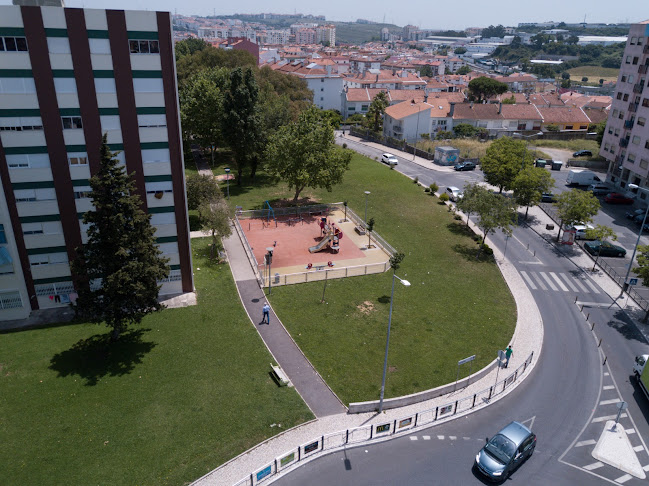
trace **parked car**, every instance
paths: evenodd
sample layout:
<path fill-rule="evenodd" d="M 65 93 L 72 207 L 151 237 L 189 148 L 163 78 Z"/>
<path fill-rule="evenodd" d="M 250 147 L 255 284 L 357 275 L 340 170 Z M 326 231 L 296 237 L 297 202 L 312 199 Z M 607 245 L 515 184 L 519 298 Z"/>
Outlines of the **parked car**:
<path fill-rule="evenodd" d="M 643 209 L 636 209 L 636 210 L 629 212 L 626 213 L 626 218 L 628 219 L 635 220 L 638 215 L 644 216 L 645 212 L 645 210 Z"/>
<path fill-rule="evenodd" d="M 503 481 L 527 459 L 534 453 L 537 437 L 529 428 L 515 421 L 508 425 L 486 443 L 476 456 L 475 465 L 479 471 L 490 479 L 496 481 Z"/>
<path fill-rule="evenodd" d="M 622 194 L 618 193 L 611 193 L 604 197 L 604 201 L 610 204 L 624 204 L 628 205 L 634 203 L 634 199 L 628 197 Z"/>
<path fill-rule="evenodd" d="M 601 184 L 593 184 L 589 186 L 588 186 L 587 190 L 591 192 L 596 196 L 605 195 L 611 192 L 608 186 Z"/>
<path fill-rule="evenodd" d="M 386 164 L 390 166 L 394 166 L 398 165 L 398 159 L 393 154 L 385 153 L 383 155 L 382 153 L 381 161 Z"/>
<path fill-rule="evenodd" d="M 556 199 L 555 195 L 551 193 L 543 193 L 541 198 L 541 202 L 553 203 Z"/>
<path fill-rule="evenodd" d="M 626 250 L 620 246 L 614 245 L 607 241 L 602 242 L 600 241 L 592 241 L 584 244 L 585 250 L 592 255 L 597 256 L 597 255 L 605 257 L 624 257 L 626 254 Z"/>
<path fill-rule="evenodd" d="M 455 202 L 460 198 L 462 197 L 462 193 L 460 189 L 454 186 L 450 186 L 446 188 L 446 192 L 449 196 L 450 200 Z"/>
<path fill-rule="evenodd" d="M 594 240 L 594 237 L 589 237 L 587 233 L 589 230 L 593 230 L 594 226 L 590 224 L 586 223 L 577 223 L 573 225 L 565 227 L 565 231 L 570 231 L 575 230 L 575 239 Z"/>
<path fill-rule="evenodd" d="M 573 152 L 573 157 L 578 157 L 585 156 L 592 157 L 592 152 L 589 150 L 581 150 L 574 153 Z"/>
<path fill-rule="evenodd" d="M 463 162 L 455 164 L 454 169 L 456 171 L 470 171 L 475 169 L 476 168 L 476 164 L 472 162 L 466 161 L 467 162 Z"/>

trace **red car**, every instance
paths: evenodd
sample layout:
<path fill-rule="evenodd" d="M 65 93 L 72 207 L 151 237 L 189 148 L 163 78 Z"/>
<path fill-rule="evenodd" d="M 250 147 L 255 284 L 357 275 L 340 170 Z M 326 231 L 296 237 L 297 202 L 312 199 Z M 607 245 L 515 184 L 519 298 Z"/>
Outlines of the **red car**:
<path fill-rule="evenodd" d="M 624 204 L 629 205 L 634 203 L 633 199 L 619 193 L 611 193 L 604 197 L 604 201 L 611 204 Z"/>

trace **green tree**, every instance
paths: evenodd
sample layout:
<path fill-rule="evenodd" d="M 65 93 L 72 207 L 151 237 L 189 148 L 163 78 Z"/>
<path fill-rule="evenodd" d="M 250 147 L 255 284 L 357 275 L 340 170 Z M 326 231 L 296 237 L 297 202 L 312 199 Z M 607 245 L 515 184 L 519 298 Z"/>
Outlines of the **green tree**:
<path fill-rule="evenodd" d="M 259 119 L 258 102 L 259 90 L 252 69 L 248 68 L 244 70 L 240 68 L 231 70 L 228 89 L 223 103 L 222 132 L 225 140 L 233 153 L 237 172 L 237 185 L 241 185 L 243 171 L 250 163 L 259 149 L 261 123 Z"/>
<path fill-rule="evenodd" d="M 503 104 L 516 104 L 516 99 L 514 94 L 512 94 L 511 97 L 507 98 L 504 98 L 502 101 Z"/>
<path fill-rule="evenodd" d="M 186 189 L 188 209 L 191 210 L 197 210 L 201 204 L 212 201 L 219 196 L 221 192 L 216 181 L 212 176 L 194 173 L 190 175 L 186 178 Z"/>
<path fill-rule="evenodd" d="M 502 230 L 507 235 L 511 235 L 513 229 L 516 212 L 513 202 L 508 198 L 500 194 L 495 194 L 489 191 L 485 188 L 481 188 L 476 195 L 477 200 L 475 209 L 478 219 L 476 225 L 482 230 L 482 242 L 476 258 L 478 258 L 486 243 L 486 239 L 488 235 L 498 229 Z"/>
<path fill-rule="evenodd" d="M 543 193 L 548 193 L 554 185 L 554 180 L 548 171 L 542 168 L 530 166 L 520 171 L 513 181 L 512 188 L 514 192 L 514 198 L 517 204 L 526 207 L 525 219 L 527 219 L 530 206 L 535 206 L 539 204 Z"/>
<path fill-rule="evenodd" d="M 476 135 L 477 131 L 476 127 L 473 126 L 467 123 L 461 123 L 453 126 L 453 131 L 456 137 L 461 138 L 468 137 L 472 137 Z"/>
<path fill-rule="evenodd" d="M 566 43 L 570 44 L 575 45 L 579 42 L 579 38 L 578 37 L 574 35 L 571 35 L 567 38 Z"/>
<path fill-rule="evenodd" d="M 291 121 L 295 121 L 300 113 L 313 103 L 313 92 L 308 87 L 307 82 L 303 79 L 296 76 L 273 70 L 268 66 L 263 66 L 257 73 L 258 83 L 262 92 L 267 84 L 272 86 L 274 92 L 279 96 L 287 96 L 290 102 Z"/>
<path fill-rule="evenodd" d="M 467 215 L 467 219 L 466 223 L 468 228 L 471 214 L 476 213 L 479 205 L 481 202 L 481 197 L 484 191 L 488 191 L 486 188 L 476 183 L 470 183 L 465 185 L 463 191 L 463 196 L 459 198 L 456 204 L 456 207 Z"/>
<path fill-rule="evenodd" d="M 588 80 L 589 78 L 584 76 L 584 77 L 581 78 L 581 81 L 584 82 L 588 82 Z"/>
<path fill-rule="evenodd" d="M 219 239 L 226 238 L 231 234 L 231 227 L 229 223 L 230 219 L 230 209 L 227 203 L 220 194 L 211 200 L 203 202 L 199 207 L 199 219 L 202 231 L 211 235 L 212 239 L 212 244 L 210 252 L 210 259 L 214 259 L 216 255 L 216 249 L 220 247 L 220 243 Z"/>
<path fill-rule="evenodd" d="M 419 76 L 422 77 L 433 77 L 434 75 L 432 68 L 430 65 L 425 65 L 420 68 L 419 72 Z"/>
<path fill-rule="evenodd" d="M 633 270 L 637 275 L 638 277 L 642 278 L 642 285 L 649 288 L 649 245 L 639 245 L 637 249 L 637 260 L 638 266 L 634 267 Z"/>
<path fill-rule="evenodd" d="M 521 36 L 514 36 L 510 45 L 513 48 L 518 48 L 522 45 L 522 41 L 520 37 Z"/>
<path fill-rule="evenodd" d="M 493 142 L 486 151 L 486 155 L 481 160 L 481 166 L 486 182 L 498 187 L 500 191 L 512 189 L 514 180 L 518 174 L 523 168 L 531 166 L 534 160 L 533 154 L 527 150 L 525 142 L 516 140 L 509 137 L 503 137 Z"/>
<path fill-rule="evenodd" d="M 175 53 L 177 61 L 182 58 L 186 56 L 190 55 L 207 48 L 211 47 L 208 43 L 201 39 L 195 38 L 189 38 L 184 40 L 180 41 L 175 44 Z"/>
<path fill-rule="evenodd" d="M 594 229 L 587 229 L 586 233 L 586 237 L 590 239 L 594 239 L 599 241 L 603 243 L 604 242 L 610 240 L 617 241 L 617 236 L 613 229 L 607 226 L 597 224 Z M 596 267 L 598 260 L 600 256 L 601 249 L 601 245 L 600 245 L 594 264 L 592 271 L 596 271 Z"/>
<path fill-rule="evenodd" d="M 257 69 L 257 60 L 252 54 L 246 51 L 231 49 L 230 50 L 215 48 L 209 45 L 208 47 L 185 56 L 177 60 L 176 64 L 179 87 L 181 87 L 188 78 L 197 73 L 203 70 L 222 67 L 233 69 L 239 67 L 243 68 L 248 67 Z"/>
<path fill-rule="evenodd" d="M 596 138 L 596 142 L 597 142 L 599 147 L 601 147 L 601 145 L 605 131 L 606 127 L 606 120 L 604 120 L 596 125 L 594 130 L 597 134 Z"/>
<path fill-rule="evenodd" d="M 468 74 L 473 70 L 467 65 L 460 67 L 456 72 L 456 74 L 460 75 L 464 75 Z"/>
<path fill-rule="evenodd" d="M 381 132 L 382 128 L 383 116 L 387 107 L 389 106 L 389 101 L 386 92 L 380 91 L 373 99 L 369 107 L 366 120 L 368 121 L 371 130 L 375 132 Z"/>
<path fill-rule="evenodd" d="M 599 211 L 600 205 L 598 199 L 594 196 L 592 192 L 575 189 L 570 190 L 562 193 L 557 197 L 555 204 L 560 222 L 557 240 L 559 242 L 562 228 L 577 223 L 586 223 L 592 221 L 593 216 Z"/>
<path fill-rule="evenodd" d="M 508 89 L 506 84 L 485 76 L 481 76 L 470 81 L 468 86 L 469 90 L 469 97 L 471 100 L 479 102 L 493 96 L 505 93 Z"/>
<path fill-rule="evenodd" d="M 571 80 L 569 79 L 564 79 L 561 83 L 561 87 L 564 88 L 570 88 L 571 84 Z"/>
<path fill-rule="evenodd" d="M 179 94 L 181 113 L 181 121 L 184 145 L 190 146 L 195 143 L 205 150 L 210 149 L 212 165 L 214 162 L 214 148 L 222 142 L 221 121 L 223 114 L 223 107 L 224 89 L 227 82 L 228 70 L 216 68 L 202 71 L 188 79 L 181 89 Z"/>
<path fill-rule="evenodd" d="M 371 234 L 373 231 L 375 224 L 375 219 L 372 217 L 367 221 L 366 226 L 367 231 L 368 235 L 368 244 L 367 248 L 368 250 L 371 246 Z"/>
<path fill-rule="evenodd" d="M 351 157 L 351 151 L 335 146 L 333 128 L 324 120 L 318 108 L 313 106 L 301 113 L 297 121 L 281 128 L 271 137 L 266 150 L 267 168 L 269 172 L 287 182 L 290 189 L 295 190 L 294 203 L 298 200 L 300 194 L 306 187 L 317 188 L 325 188 L 330 192 L 334 184 L 340 183 L 346 170 L 348 170 Z"/>
<path fill-rule="evenodd" d="M 168 276 L 170 270 L 161 251 L 156 245 L 155 230 L 149 221 L 151 216 L 142 211 L 140 195 L 136 195 L 135 184 L 124 168 L 109 150 L 104 135 L 100 153 L 100 167 L 98 173 L 90 179 L 91 195 L 94 211 L 85 211 L 82 222 L 87 226 L 88 242 L 83 246 L 76 249 L 77 255 L 72 262 L 73 273 L 82 279 L 77 286 L 78 298 L 74 306 L 79 316 L 96 323 L 103 322 L 112 329 L 111 340 L 116 341 L 129 325 L 139 323 L 144 316 L 161 308 L 158 298 L 160 287 L 158 281 Z"/>
<path fill-rule="evenodd" d="M 454 49 L 454 54 L 456 55 L 465 54 L 467 51 L 467 49 L 463 47 L 459 47 Z"/>
<path fill-rule="evenodd" d="M 565 80 L 570 79 L 571 76 L 569 72 L 565 71 L 561 73 L 561 78 Z"/>
<path fill-rule="evenodd" d="M 505 35 L 505 29 L 503 25 L 499 24 L 498 26 L 491 25 L 486 28 L 482 30 L 481 36 L 484 38 L 498 37 L 503 38 Z"/>

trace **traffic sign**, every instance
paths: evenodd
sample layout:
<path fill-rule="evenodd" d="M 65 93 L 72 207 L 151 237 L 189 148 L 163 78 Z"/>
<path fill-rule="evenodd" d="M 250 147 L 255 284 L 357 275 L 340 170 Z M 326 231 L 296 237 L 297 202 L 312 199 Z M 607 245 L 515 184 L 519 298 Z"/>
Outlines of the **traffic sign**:
<path fill-rule="evenodd" d="M 638 278 L 631 278 L 629 282 L 630 285 L 637 285 L 638 283 Z"/>

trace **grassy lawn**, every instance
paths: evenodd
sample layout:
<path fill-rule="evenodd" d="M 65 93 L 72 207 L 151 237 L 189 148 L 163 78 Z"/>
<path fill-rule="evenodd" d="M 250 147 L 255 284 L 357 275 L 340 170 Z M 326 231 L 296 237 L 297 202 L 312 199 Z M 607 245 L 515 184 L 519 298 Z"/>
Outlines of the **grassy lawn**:
<path fill-rule="evenodd" d="M 582 66 L 580 67 L 576 67 L 568 70 L 568 72 L 571 76 L 571 80 L 577 81 L 581 82 L 582 77 L 589 77 L 589 84 L 599 85 L 599 79 L 604 79 L 606 82 L 611 81 L 617 81 L 619 69 L 611 68 L 606 68 L 599 66 Z"/>
<path fill-rule="evenodd" d="M 407 256 L 397 274 L 413 283 L 409 288 L 396 284 L 386 396 L 391 397 L 416 392 L 453 381 L 456 375 L 458 360 L 476 354 L 475 371 L 495 358 L 498 349 L 504 349 L 513 333 L 516 316 L 515 304 L 493 260 L 476 260 L 477 244 L 468 236 L 462 223 L 455 221 L 446 208 L 407 178 L 374 161 L 355 155 L 344 181 L 330 193 L 318 190 L 308 192 L 312 200 L 327 202 L 346 200 L 359 215 L 364 212 L 365 190 L 370 190 L 368 216 L 376 219 L 375 230 Z M 329 281 L 326 290 L 326 304 L 320 304 L 324 283 L 293 285 L 273 288 L 272 305 L 300 347 L 329 384 L 345 403 L 378 398 L 381 379 L 391 288 L 391 273 Z M 235 191 L 231 188 L 231 203 L 249 208 L 262 206 L 264 200 L 291 197 L 284 184 L 269 183 L 257 186 L 243 186 Z"/>
<path fill-rule="evenodd" d="M 572 140 L 544 140 L 541 139 L 537 140 L 533 140 L 529 142 L 530 144 L 538 147 L 542 147 L 568 150 L 572 152 L 580 150 L 589 150 L 593 153 L 593 157 L 590 159 L 595 159 L 599 158 L 599 146 L 595 140 L 578 139 Z"/>
<path fill-rule="evenodd" d="M 193 240 L 193 258 L 200 305 L 181 309 L 171 309 L 149 316 L 115 346 L 107 347 L 105 343 L 106 327 L 87 324 L 65 325 L 0 335 L 2 353 L 0 359 L 0 436 L 8 455 L 0 471 L 0 485 L 75 484 L 174 485 L 185 484 L 267 438 L 313 417 L 294 389 L 277 387 L 268 374 L 271 357 L 242 308 L 227 265 L 212 265 L 206 258 L 208 252 L 207 239 Z"/>

